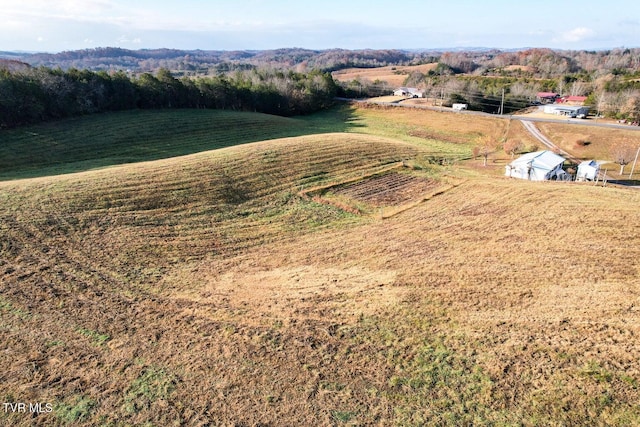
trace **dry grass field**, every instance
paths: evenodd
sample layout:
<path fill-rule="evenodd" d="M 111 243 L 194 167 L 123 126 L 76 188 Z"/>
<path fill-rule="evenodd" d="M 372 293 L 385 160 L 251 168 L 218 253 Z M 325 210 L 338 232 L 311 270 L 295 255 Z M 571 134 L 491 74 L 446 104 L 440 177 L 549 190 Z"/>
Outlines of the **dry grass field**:
<path fill-rule="evenodd" d="M 23 426 L 78 425 L 123 426 L 131 425 L 262 426 L 299 425 L 355 426 L 484 425 L 515 426 L 562 425 L 640 425 L 640 229 L 640 192 L 630 189 L 566 183 L 535 183 L 498 177 L 462 162 L 439 165 L 433 158 L 468 155 L 474 139 L 483 135 L 521 137 L 520 129 L 507 121 L 395 109 L 358 109 L 348 118 L 350 131 L 277 139 L 182 156 L 65 175 L 0 182 L 0 398 L 4 402 L 50 403 L 53 411 L 41 414 L 0 411 L 0 424 Z M 396 185 L 421 191 L 454 178 L 457 184 L 385 220 L 374 213 L 356 214 L 299 196 L 306 189 L 350 182 L 338 196 L 379 205 L 407 202 L 384 193 Z M 413 169 L 381 173 L 402 160 Z M 365 187 L 377 179 L 379 191 Z"/>
<path fill-rule="evenodd" d="M 403 85 L 406 78 L 413 72 L 427 73 L 437 67 L 436 63 L 411 66 L 391 66 L 372 68 L 352 68 L 340 70 L 332 73 L 334 79 L 341 82 L 349 82 L 355 80 L 367 81 L 372 82 L 378 81 L 385 82 L 390 86 L 390 90 Z"/>
<path fill-rule="evenodd" d="M 533 73 L 535 70 L 534 68 L 529 66 L 515 65 L 510 65 L 505 67 L 504 68 L 505 71 L 520 71 Z"/>
<path fill-rule="evenodd" d="M 634 147 L 640 147 L 640 131 L 636 128 L 632 128 L 628 130 L 586 126 L 577 127 L 560 123 L 539 123 L 538 128 L 549 137 L 561 148 L 572 153 L 581 158 L 590 159 L 607 160 L 611 160 L 613 156 L 610 148 L 617 143 L 627 143 Z M 608 165 L 613 174 L 619 170 L 619 166 L 612 163 Z"/>
<path fill-rule="evenodd" d="M 483 137 L 487 137 L 496 144 L 496 153 L 492 157 L 504 158 L 504 153 L 501 153 L 501 143 L 511 139 L 520 141 L 526 149 L 540 147 L 541 143 L 530 134 L 519 121 L 500 119 L 491 117 L 399 107 L 364 104 L 352 112 L 349 119 L 351 126 L 347 131 L 380 135 L 412 143 L 428 150 L 452 157 L 470 157 L 474 146 L 480 143 Z M 636 136 L 640 139 L 640 132 Z"/>

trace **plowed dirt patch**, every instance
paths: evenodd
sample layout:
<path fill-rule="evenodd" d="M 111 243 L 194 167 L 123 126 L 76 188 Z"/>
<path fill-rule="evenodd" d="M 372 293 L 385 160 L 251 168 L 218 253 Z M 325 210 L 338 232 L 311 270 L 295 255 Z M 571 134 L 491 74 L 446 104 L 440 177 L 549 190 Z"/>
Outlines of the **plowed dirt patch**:
<path fill-rule="evenodd" d="M 378 207 L 399 205 L 418 198 L 428 192 L 438 187 L 439 183 L 435 180 L 399 173 L 386 173 L 388 174 L 374 176 L 355 183 L 342 186 L 332 189 L 331 193 L 343 196 Z"/>

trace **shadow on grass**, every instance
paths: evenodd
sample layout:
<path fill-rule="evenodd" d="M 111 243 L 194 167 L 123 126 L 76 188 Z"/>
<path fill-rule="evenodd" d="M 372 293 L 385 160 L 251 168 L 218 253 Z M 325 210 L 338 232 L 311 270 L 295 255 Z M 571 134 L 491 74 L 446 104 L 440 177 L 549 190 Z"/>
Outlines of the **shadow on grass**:
<path fill-rule="evenodd" d="M 348 132 L 359 125 L 354 119 L 355 108 L 349 105 L 342 104 L 313 115 L 289 118 L 256 113 L 219 110 L 135 110 L 112 113 L 105 113 L 67 119 L 9 130 L 0 131 L 0 180 L 9 180 L 57 175 L 84 171 L 124 164 L 163 159 L 265 140 L 333 132 Z"/>
<path fill-rule="evenodd" d="M 606 182 L 619 185 L 624 186 L 640 187 L 640 180 L 638 179 L 610 179 Z"/>

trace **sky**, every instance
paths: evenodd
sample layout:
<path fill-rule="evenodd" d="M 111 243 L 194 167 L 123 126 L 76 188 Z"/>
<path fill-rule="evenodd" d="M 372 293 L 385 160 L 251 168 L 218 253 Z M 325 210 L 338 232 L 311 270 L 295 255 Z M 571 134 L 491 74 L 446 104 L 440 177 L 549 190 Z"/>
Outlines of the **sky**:
<path fill-rule="evenodd" d="M 270 0 L 7 0 L 0 0 L 0 51 L 56 52 L 99 47 L 119 47 L 128 49 L 161 48 L 219 50 L 259 50 L 294 47 L 312 49 L 415 49 L 477 47 L 508 49 L 539 47 L 594 50 L 621 47 L 640 47 L 640 0 L 595 1 L 504 0 L 393 0 Z"/>

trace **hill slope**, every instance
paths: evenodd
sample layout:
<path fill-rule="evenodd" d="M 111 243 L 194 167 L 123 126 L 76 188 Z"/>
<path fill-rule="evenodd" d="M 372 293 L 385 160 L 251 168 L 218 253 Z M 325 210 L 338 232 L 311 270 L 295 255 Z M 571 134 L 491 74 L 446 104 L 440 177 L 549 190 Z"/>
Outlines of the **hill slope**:
<path fill-rule="evenodd" d="M 69 175 L 0 183 L 0 314 L 3 399 L 8 402 L 51 402 L 55 411 L 31 418 L 21 414 L 0 413 L 0 419 L 15 425 L 81 423 L 90 425 L 155 424 L 285 425 L 560 424 L 637 424 L 640 420 L 638 381 L 640 311 L 636 310 L 640 238 L 629 225 L 640 223 L 639 194 L 622 189 L 548 183 L 540 184 L 479 176 L 387 220 L 350 214 L 334 206 L 301 198 L 299 190 L 370 174 L 403 159 L 418 159 L 430 149 L 370 135 L 326 134 L 250 144 L 176 158 Z M 428 165 L 426 173 L 439 178 L 445 171 Z"/>
<path fill-rule="evenodd" d="M 220 110 L 185 110 L 136 110 L 93 115 L 2 131 L 2 143 L 0 147 L 0 179 L 8 179 L 50 175 L 82 171 L 107 166 L 167 158 L 257 141 L 324 131 L 308 121 L 263 114 Z M 329 127 L 333 131 L 345 130 L 334 119 Z"/>

